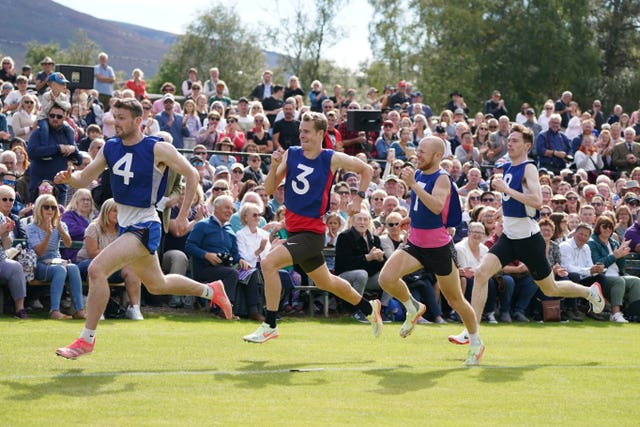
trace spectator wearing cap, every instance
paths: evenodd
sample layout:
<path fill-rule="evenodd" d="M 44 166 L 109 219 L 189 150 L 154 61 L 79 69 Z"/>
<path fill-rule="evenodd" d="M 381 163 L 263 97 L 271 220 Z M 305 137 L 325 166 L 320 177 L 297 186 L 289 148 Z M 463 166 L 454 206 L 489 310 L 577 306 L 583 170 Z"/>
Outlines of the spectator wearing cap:
<path fill-rule="evenodd" d="M 177 148 L 183 148 L 184 146 L 183 138 L 189 136 L 189 131 L 185 124 L 183 126 L 183 115 L 175 112 L 174 109 L 175 100 L 174 95 L 170 93 L 166 93 L 162 98 L 164 110 L 155 116 L 161 131 L 168 132 L 173 138 L 173 145 Z"/>
<path fill-rule="evenodd" d="M 465 102 L 462 94 L 458 90 L 454 90 L 454 91 L 450 93 L 450 99 L 446 106 L 446 110 L 454 111 L 459 108 L 463 110 L 465 115 L 469 115 L 470 111 Z"/>
<path fill-rule="evenodd" d="M 551 201 L 551 205 L 553 212 L 566 212 L 566 210 L 567 200 L 565 196 L 561 194 L 556 194 L 552 196 Z"/>
<path fill-rule="evenodd" d="M 203 159 L 199 156 L 193 156 L 190 160 L 191 165 L 195 168 L 199 175 L 199 183 L 205 193 L 212 187 L 212 182 L 211 177 L 214 173 L 210 164 Z"/>
<path fill-rule="evenodd" d="M 24 64 L 21 69 L 21 75 L 27 78 L 29 86 L 30 85 L 35 84 L 34 76 L 33 76 L 32 72 L 32 68 L 29 64 Z"/>
<path fill-rule="evenodd" d="M 386 120 L 383 124 L 381 133 L 375 144 L 376 151 L 378 159 L 387 160 L 388 155 L 388 151 L 392 144 L 397 138 L 395 131 L 394 123 L 390 120 Z"/>
<path fill-rule="evenodd" d="M 94 79 L 93 88 L 98 91 L 98 96 L 99 100 L 105 107 L 109 105 L 109 101 L 113 95 L 113 85 L 115 81 L 115 73 L 112 67 L 108 65 L 108 56 L 104 51 L 98 54 L 98 64 L 94 66 Z"/>
<path fill-rule="evenodd" d="M 524 114 L 525 118 L 524 122 L 522 124 L 533 132 L 535 139 L 542 130 L 541 126 L 537 123 L 535 114 L 535 110 L 530 107 L 525 110 Z"/>
<path fill-rule="evenodd" d="M 210 108 L 214 102 L 218 101 L 223 104 L 225 108 L 231 105 L 231 100 L 228 96 L 224 95 L 224 89 L 226 86 L 225 82 L 219 79 L 216 85 L 215 93 L 209 97 L 208 102 Z"/>
<path fill-rule="evenodd" d="M 612 154 L 612 161 L 614 166 L 621 172 L 625 172 L 629 173 L 633 168 L 640 165 L 639 159 L 640 157 L 640 144 L 634 141 L 636 134 L 634 128 L 629 127 L 624 130 L 624 142 L 618 142 L 613 149 Z"/>
<path fill-rule="evenodd" d="M 424 116 L 429 119 L 433 116 L 433 112 L 430 106 L 424 103 L 424 97 L 422 91 L 417 91 L 411 95 L 411 104 L 408 106 L 407 111 L 410 117 L 413 118 L 417 115 L 420 114 Z"/>
<path fill-rule="evenodd" d="M 54 71 L 54 66 L 55 64 L 52 58 L 47 56 L 40 62 L 42 69 L 37 75 L 35 81 L 35 88 L 37 92 L 38 96 L 42 96 L 47 89 L 47 82 L 48 78 Z"/>
<path fill-rule="evenodd" d="M 400 80 L 397 85 L 397 91 L 390 96 L 386 105 L 392 108 L 397 105 L 404 109 L 411 103 L 411 97 L 407 91 L 407 82 L 404 80 Z"/>
<path fill-rule="evenodd" d="M 38 186 L 41 181 L 46 180 L 52 181 L 56 173 L 62 170 L 67 170 L 68 162 L 72 162 L 77 165 L 82 164 L 82 157 L 75 144 L 73 130 L 64 122 L 68 112 L 68 105 L 61 105 L 55 100 L 46 111 L 47 130 L 45 134 L 41 129 L 32 133 L 27 144 L 27 151 L 30 163 L 30 200 L 35 200 L 38 195 Z M 57 198 L 60 204 L 66 205 L 67 184 L 56 184 L 58 191 Z"/>
<path fill-rule="evenodd" d="M 251 131 L 254 125 L 254 117 L 250 114 L 249 103 L 248 99 L 246 97 L 242 97 L 238 99 L 236 107 L 237 111 L 237 120 L 238 126 L 242 132 L 246 134 Z"/>
<path fill-rule="evenodd" d="M 170 94 L 175 95 L 176 87 L 172 82 L 166 82 L 162 84 L 160 91 L 163 95 Z M 165 110 L 164 109 L 163 97 L 162 97 L 153 102 L 152 111 L 155 115 Z M 180 105 L 178 102 L 174 102 L 173 105 L 174 112 L 179 114 L 183 113 Z"/>
<path fill-rule="evenodd" d="M 494 118 L 499 119 L 500 117 L 508 115 L 508 112 L 506 108 L 504 99 L 502 99 L 500 90 L 493 90 L 491 99 L 485 102 L 485 114 L 491 114 Z"/>
<path fill-rule="evenodd" d="M 280 207 L 284 205 L 285 188 L 285 184 L 284 180 L 279 183 L 274 192 L 271 199 L 268 204 L 273 212 L 277 212 Z"/>
<path fill-rule="evenodd" d="M 198 71 L 194 68 L 190 68 L 188 71 L 188 75 L 187 79 L 182 82 L 181 88 L 182 92 L 185 97 L 190 97 L 192 93 L 192 87 L 193 83 L 198 82 L 202 88 L 202 83 L 197 79 Z"/>

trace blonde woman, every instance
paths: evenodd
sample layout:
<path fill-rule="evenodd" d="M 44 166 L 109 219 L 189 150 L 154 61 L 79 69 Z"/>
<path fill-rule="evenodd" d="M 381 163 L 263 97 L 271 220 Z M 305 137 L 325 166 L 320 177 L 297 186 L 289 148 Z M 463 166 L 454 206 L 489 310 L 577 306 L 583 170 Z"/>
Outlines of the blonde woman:
<path fill-rule="evenodd" d="M 19 106 L 17 110 L 13 115 L 10 123 L 16 137 L 19 137 L 27 141 L 33 131 L 37 126 L 37 107 L 38 109 L 37 99 L 34 95 L 26 94 L 20 100 Z"/>
<path fill-rule="evenodd" d="M 84 237 L 86 229 L 95 216 L 95 210 L 92 196 L 90 191 L 84 187 L 76 190 L 67 205 L 61 219 L 67 226 L 69 234 L 73 241 L 82 241 Z M 69 249 L 61 249 L 62 257 L 75 263 L 78 249 Z"/>
<path fill-rule="evenodd" d="M 38 258 L 35 279 L 45 281 L 50 281 L 50 318 L 56 320 L 64 320 L 72 318 L 85 319 L 86 315 L 84 310 L 81 278 L 78 266 L 61 258 L 59 247 L 61 240 L 65 247 L 72 246 L 72 240 L 65 223 L 61 221 L 59 209 L 56 198 L 51 194 L 43 194 L 36 199 L 33 218 L 33 222 L 27 225 L 27 240 L 29 248 L 34 250 Z M 65 282 L 68 281 L 75 311 L 72 317 L 60 312 L 60 304 Z"/>
<path fill-rule="evenodd" d="M 184 112 L 182 126 L 189 131 L 189 137 L 195 137 L 198 133 L 202 127 L 199 116 L 197 110 L 196 103 L 191 99 L 189 99 L 184 102 L 183 108 Z"/>
<path fill-rule="evenodd" d="M 79 269 L 82 277 L 86 278 L 89 265 L 93 259 L 107 246 L 111 243 L 116 240 L 119 234 L 118 230 L 117 215 L 118 210 L 114 198 L 109 198 L 103 203 L 98 216 L 89 224 L 85 231 L 83 245 L 77 255 Z M 124 268 L 112 274 L 108 279 L 108 283 L 119 283 L 124 282 L 128 300 L 128 307 L 126 311 L 126 317 L 135 320 L 142 320 L 144 319 L 140 311 L 140 299 L 141 281 L 129 267 Z"/>

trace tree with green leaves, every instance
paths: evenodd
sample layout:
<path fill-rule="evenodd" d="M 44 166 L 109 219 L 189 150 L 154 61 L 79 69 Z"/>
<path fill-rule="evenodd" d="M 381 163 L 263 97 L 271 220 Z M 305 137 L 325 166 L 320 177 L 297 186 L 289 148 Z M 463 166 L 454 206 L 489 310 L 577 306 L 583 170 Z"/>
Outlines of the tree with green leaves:
<path fill-rule="evenodd" d="M 184 35 L 180 36 L 163 60 L 159 70 L 151 85 L 151 91 L 158 91 L 163 82 L 173 82 L 178 88 L 186 78 L 188 69 L 193 67 L 198 70 L 198 74 L 202 81 L 208 79 L 208 70 L 214 66 L 219 68 L 221 77 L 227 84 L 231 97 L 236 98 L 247 95 L 253 86 L 258 82 L 265 67 L 265 57 L 259 48 L 258 36 L 244 25 L 234 10 L 220 5 L 214 5 L 208 10 L 199 12 L 195 21 L 189 25 Z"/>
<path fill-rule="evenodd" d="M 336 23 L 339 13 L 345 5 L 346 0 L 314 0 L 311 7 L 309 2 L 297 1 L 292 17 L 283 19 L 277 19 L 275 24 L 268 27 L 266 33 L 266 38 L 271 41 L 273 46 L 277 46 L 282 55 L 280 67 L 283 74 L 292 74 L 298 76 L 303 85 L 308 86 L 314 80 L 326 81 L 333 76 L 331 72 L 332 66 L 321 58 L 325 50 L 335 45 L 345 33 Z M 276 11 L 280 5 L 276 3 Z"/>

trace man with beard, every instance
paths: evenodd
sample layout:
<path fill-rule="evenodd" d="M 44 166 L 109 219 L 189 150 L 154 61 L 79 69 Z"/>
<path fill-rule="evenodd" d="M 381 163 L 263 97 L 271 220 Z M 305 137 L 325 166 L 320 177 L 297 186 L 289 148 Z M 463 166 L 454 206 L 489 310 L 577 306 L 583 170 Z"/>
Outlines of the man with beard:
<path fill-rule="evenodd" d="M 178 233 L 185 233 L 188 228 L 188 217 L 199 179 L 197 172 L 171 144 L 161 141 L 157 137 L 143 136 L 140 125 L 142 120 L 143 110 L 140 102 L 132 98 L 118 99 L 113 105 L 116 137 L 109 140 L 87 167 L 81 171 L 72 172 L 71 168 L 57 173 L 54 180 L 58 184 L 69 184 L 78 188 L 85 188 L 108 167 L 111 171 L 111 184 L 118 211 L 119 237 L 99 253 L 89 267 L 89 291 L 85 326 L 79 338 L 67 347 L 57 348 L 56 354 L 70 360 L 93 351 L 97 326 L 109 299 L 110 292 L 107 280 L 110 275 L 126 266 L 130 266 L 152 294 L 187 295 L 198 296 L 210 300 L 222 309 L 227 319 L 232 318 L 232 308 L 221 281 L 216 281 L 206 285 L 177 274 L 163 275 L 156 252 L 160 241 L 162 228 L 155 204 L 164 193 L 169 168 L 183 176 L 186 182 L 184 199 L 176 220 L 176 225 Z"/>
<path fill-rule="evenodd" d="M 448 174 L 439 167 L 445 151 L 444 141 L 438 137 L 429 136 L 423 139 L 419 144 L 416 154 L 418 171 L 406 166 L 401 172 L 401 178 L 411 190 L 411 207 L 408 224 L 410 228 L 407 244 L 394 252 L 381 271 L 379 277 L 380 287 L 404 304 L 407 311 L 406 319 L 400 329 L 400 336 L 404 338 L 411 334 L 418 320 L 426 310 L 426 306 L 414 299 L 402 277 L 422 268 L 435 274 L 443 294 L 451 306 L 461 317 L 469 333 L 471 344 L 465 364 L 469 366 L 478 365 L 484 351 L 484 346 L 478 334 L 478 323 L 473 309 L 462 293 L 456 251 L 446 227 L 457 226 L 461 220 L 461 208 L 456 188 Z"/>
<path fill-rule="evenodd" d="M 274 123 L 273 128 L 273 141 L 275 149 L 281 148 L 284 150 L 292 146 L 300 146 L 299 129 L 301 122 L 295 119 L 295 104 L 287 99 L 283 107 L 284 118 Z"/>

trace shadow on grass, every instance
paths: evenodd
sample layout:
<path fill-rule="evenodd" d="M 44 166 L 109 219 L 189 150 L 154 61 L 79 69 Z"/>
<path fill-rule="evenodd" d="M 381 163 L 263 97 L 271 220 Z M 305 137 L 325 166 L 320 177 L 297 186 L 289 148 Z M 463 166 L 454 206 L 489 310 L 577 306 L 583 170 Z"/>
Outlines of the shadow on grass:
<path fill-rule="evenodd" d="M 14 391 L 4 398 L 9 400 L 20 401 L 31 400 L 36 401 L 51 396 L 62 396 L 68 398 L 80 397 L 85 398 L 88 396 L 112 395 L 115 393 L 128 393 L 135 390 L 135 383 L 124 384 L 118 388 L 110 387 L 120 373 L 109 373 L 84 376 L 82 369 L 73 369 L 62 372 L 54 377 L 43 378 L 41 382 L 34 383 L 35 379 L 30 379 L 23 381 L 0 381 L 1 384 Z"/>

